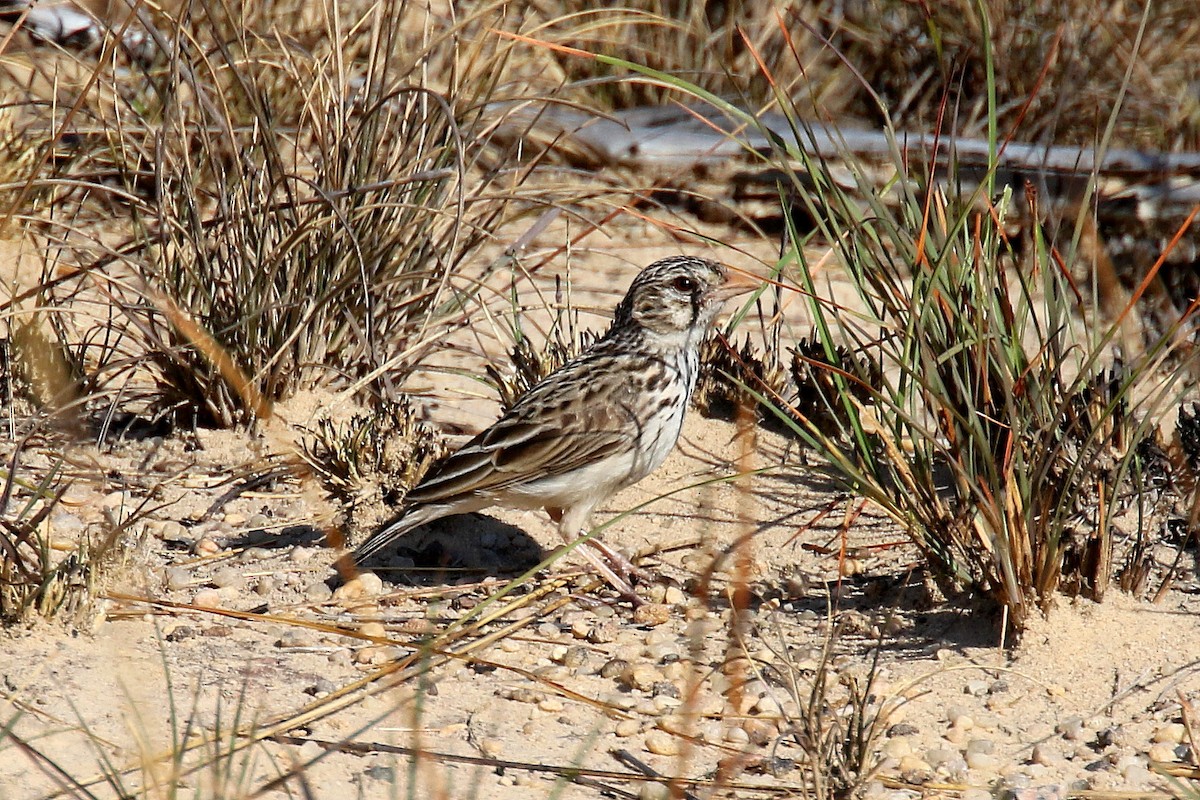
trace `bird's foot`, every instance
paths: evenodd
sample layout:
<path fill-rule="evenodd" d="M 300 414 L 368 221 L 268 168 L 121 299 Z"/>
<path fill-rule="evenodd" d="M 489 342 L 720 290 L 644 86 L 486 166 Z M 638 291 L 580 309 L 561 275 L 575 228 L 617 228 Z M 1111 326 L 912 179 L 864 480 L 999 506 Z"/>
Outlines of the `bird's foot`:
<path fill-rule="evenodd" d="M 609 584 L 616 591 L 635 608 L 644 605 L 645 601 L 639 597 L 630 582 L 594 551 L 585 547 L 578 550 L 590 562 L 595 569 Z"/>
<path fill-rule="evenodd" d="M 654 575 L 639 567 L 623 554 L 598 539 L 590 539 L 587 544 L 599 551 L 605 558 L 612 569 L 620 575 L 627 579 L 631 577 L 642 583 L 654 582 Z"/>

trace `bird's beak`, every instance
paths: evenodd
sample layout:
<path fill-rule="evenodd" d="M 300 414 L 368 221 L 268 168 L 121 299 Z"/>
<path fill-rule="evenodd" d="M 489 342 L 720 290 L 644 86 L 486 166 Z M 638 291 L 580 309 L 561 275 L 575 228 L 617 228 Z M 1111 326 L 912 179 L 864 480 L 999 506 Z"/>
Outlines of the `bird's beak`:
<path fill-rule="evenodd" d="M 727 275 L 725 283 L 713 292 L 722 300 L 727 300 L 736 296 L 762 287 L 764 283 L 763 279 L 743 270 L 727 267 Z"/>

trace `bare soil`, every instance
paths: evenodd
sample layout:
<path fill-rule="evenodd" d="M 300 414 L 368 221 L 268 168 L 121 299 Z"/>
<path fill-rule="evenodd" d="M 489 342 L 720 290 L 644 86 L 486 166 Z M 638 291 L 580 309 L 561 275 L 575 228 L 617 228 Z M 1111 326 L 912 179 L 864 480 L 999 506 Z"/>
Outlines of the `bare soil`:
<path fill-rule="evenodd" d="M 159 758 L 189 739 L 199 743 L 180 782 L 203 796 L 591 798 L 614 786 L 620 797 L 659 797 L 630 772 L 697 779 L 693 796 L 709 796 L 705 781 L 724 781 L 717 797 L 800 796 L 802 754 L 793 727 L 808 705 L 825 643 L 832 637 L 827 693 L 818 716 L 845 715 L 851 687 L 862 686 L 878 654 L 869 713 L 885 715 L 873 746 L 880 769 L 860 790 L 868 796 L 985 796 L 1002 789 L 1060 797 L 1077 790 L 1167 791 L 1165 772 L 1185 773 L 1194 760 L 1180 706 L 1200 697 L 1200 601 L 1192 551 L 1180 577 L 1157 603 L 1111 589 L 1102 603 L 1064 598 L 1014 645 L 999 647 L 1000 620 L 937 595 L 896 525 L 821 478 L 799 445 L 767 432 L 691 415 L 678 450 L 655 475 L 611 500 L 593 522 L 617 519 L 601 533 L 658 578 L 643 590 L 653 605 L 637 613 L 595 583 L 575 554 L 566 555 L 482 612 L 488 597 L 560 544 L 545 514 L 500 509 L 438 523 L 405 538 L 392 570 L 342 586 L 324 535 L 340 526 L 340 511 L 313 482 L 288 475 L 246 487 L 241 482 L 294 455 L 297 436 L 320 415 L 351 407 L 345 398 L 318 392 L 285 404 L 259 435 L 214 431 L 72 448 L 67 456 L 97 480 L 75 482 L 53 524 L 55 538 L 68 542 L 107 513 L 119 517 L 146 500 L 153 507 L 92 613 L 70 625 L 54 620 L 4 632 L 0 649 L 0 717 L 29 747 L 0 743 L 0 796 L 19 799 L 75 793 L 64 774 L 105 798 L 119 793 L 98 779 L 103 763 L 125 772 L 125 787 L 165 785 L 173 767 Z M 572 294 L 583 327 L 599 328 L 637 269 L 663 254 L 703 251 L 633 221 L 595 251 L 575 250 L 569 259 Z M 475 431 L 494 418 L 497 404 L 478 381 L 437 371 L 437 359 L 411 382 L 431 420 L 446 430 Z M 551 302 L 561 257 L 520 286 L 527 334 L 546 329 L 534 286 Z M 493 338 L 484 324 L 443 357 L 457 366 L 504 352 L 503 324 Z M 229 756 L 232 731 L 250 726 L 272 737 Z M 745 244 L 748 255 L 721 250 L 720 257 L 742 265 L 772 257 L 761 245 Z M 560 770 L 597 770 L 556 790 Z M 742 457 L 764 472 L 730 482 Z M 50 451 L 30 455 L 29 468 L 48 465 Z M 800 309 L 792 309 L 794 332 L 806 333 Z M 733 611 L 735 594 L 749 601 L 745 613 Z"/>

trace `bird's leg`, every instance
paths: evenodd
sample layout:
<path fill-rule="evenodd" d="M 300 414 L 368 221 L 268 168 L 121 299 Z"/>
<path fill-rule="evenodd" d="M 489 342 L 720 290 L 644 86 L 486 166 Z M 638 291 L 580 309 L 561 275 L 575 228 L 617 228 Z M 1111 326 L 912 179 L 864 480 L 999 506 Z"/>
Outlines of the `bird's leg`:
<path fill-rule="evenodd" d="M 619 594 L 636 607 L 641 605 L 645 602 L 638 596 L 629 581 L 588 547 L 578 548 L 578 550 Z M 590 508 L 581 514 L 577 509 L 571 509 L 572 514 L 564 514 L 563 509 L 547 507 L 546 511 L 559 525 L 559 533 L 567 544 L 573 543 L 582 531 L 582 521 L 586 519 Z M 613 553 L 609 548 L 593 539 L 585 543 L 593 545 L 608 557 L 617 556 L 615 562 L 619 565 L 623 563 L 636 572 L 636 568 L 623 557 Z M 617 569 L 627 574 L 631 574 L 618 565 Z"/>
<path fill-rule="evenodd" d="M 599 539 L 591 539 L 587 543 L 604 555 L 613 569 L 624 577 L 632 576 L 644 582 L 652 582 L 654 579 L 652 575 L 639 567 L 619 551 L 609 546 Z"/>

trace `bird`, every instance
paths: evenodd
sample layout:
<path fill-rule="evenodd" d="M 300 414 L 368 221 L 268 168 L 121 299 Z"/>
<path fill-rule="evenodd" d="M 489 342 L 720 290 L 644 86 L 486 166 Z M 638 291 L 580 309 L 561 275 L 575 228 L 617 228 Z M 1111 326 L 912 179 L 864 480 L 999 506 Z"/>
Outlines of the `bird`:
<path fill-rule="evenodd" d="M 494 423 L 439 463 L 404 496 L 399 517 L 369 537 L 352 555 L 358 566 L 416 527 L 444 517 L 475 512 L 493 506 L 546 509 L 568 545 L 585 532 L 595 506 L 641 480 L 659 467 L 676 445 L 700 368 L 700 347 L 727 300 L 760 284 L 749 275 L 704 258 L 681 255 L 655 261 L 637 274 L 615 311 L 607 332 L 590 347 L 530 388 Z M 595 538 L 587 542 L 605 555 L 607 563 L 585 548 L 579 550 L 620 594 L 637 604 L 637 595 L 625 577 L 636 570 L 628 560 Z"/>

